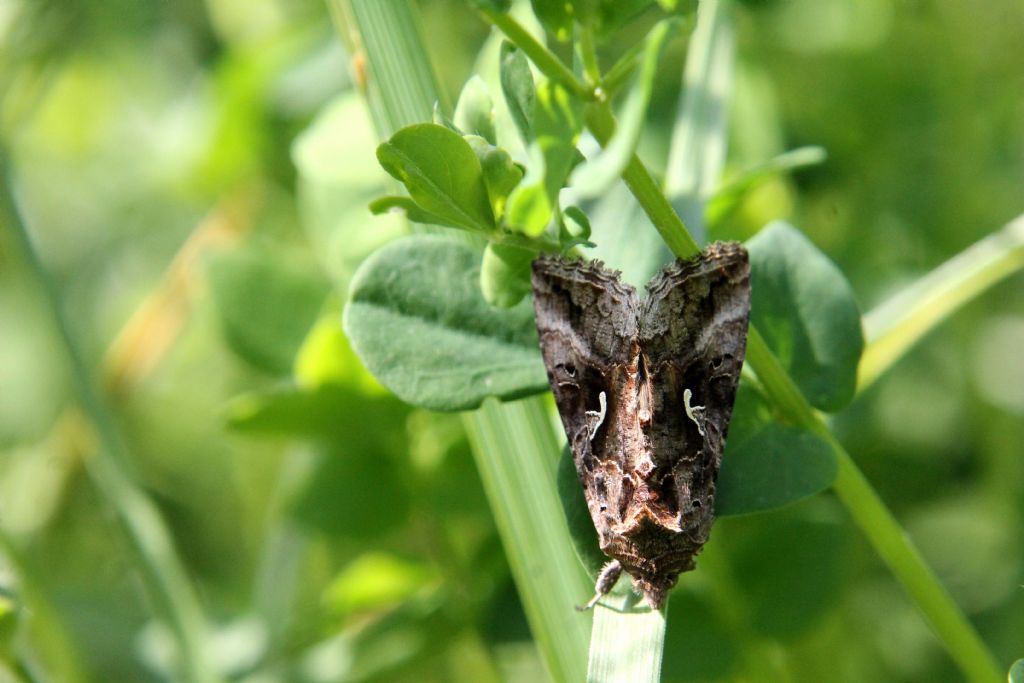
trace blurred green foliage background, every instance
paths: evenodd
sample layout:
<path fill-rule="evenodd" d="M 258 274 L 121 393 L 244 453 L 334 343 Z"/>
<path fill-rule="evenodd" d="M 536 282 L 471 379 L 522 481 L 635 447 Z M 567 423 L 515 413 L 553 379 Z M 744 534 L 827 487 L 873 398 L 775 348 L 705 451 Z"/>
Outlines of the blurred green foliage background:
<path fill-rule="evenodd" d="M 389 186 L 373 155 L 376 138 L 327 7 L 319 0 L 176 0 L 172 1 L 6 0 L 0 3 L 0 96 L 4 143 L 20 206 L 90 365 L 105 386 L 130 455 L 128 470 L 162 512 L 209 618 L 214 661 L 226 677 L 247 681 L 527 681 L 544 680 L 459 418 L 413 410 L 391 397 L 361 368 L 339 329 L 340 302 L 352 271 L 367 253 L 405 230 L 397 218 L 371 218 L 365 206 Z M 826 163 L 760 186 L 728 217 L 731 234 L 749 236 L 773 218 L 789 218 L 846 271 L 865 311 L 1024 211 L 1024 8 L 1018 0 L 757 0 L 740 6 L 736 92 L 733 97 L 729 168 L 743 168 L 799 145 L 822 145 Z M 98 445 L 75 408 L 66 362 L 37 285 L 9 230 L 0 231 L 0 641 L 2 681 L 125 681 L 167 680 L 168 635 L 154 622 L 123 534 L 86 471 Z M 1004 665 L 1024 654 L 1024 281 L 1018 274 L 957 314 L 834 421 L 838 434 Z M 777 513 L 721 520 L 697 572 L 683 577 L 673 599 L 665 662 L 666 681 L 730 680 L 740 659 L 763 660 L 770 681 L 954 681 L 959 675 L 914 607 L 828 494 Z M 453 97 L 469 75 L 488 30 L 460 0 L 421 0 L 424 33 L 443 87 Z M 666 55 L 640 154 L 663 170 L 686 44 L 676 40 Z M 627 46 L 649 26 L 641 18 L 622 33 Z M 726 626 L 722 613 L 742 616 L 742 633 Z"/>

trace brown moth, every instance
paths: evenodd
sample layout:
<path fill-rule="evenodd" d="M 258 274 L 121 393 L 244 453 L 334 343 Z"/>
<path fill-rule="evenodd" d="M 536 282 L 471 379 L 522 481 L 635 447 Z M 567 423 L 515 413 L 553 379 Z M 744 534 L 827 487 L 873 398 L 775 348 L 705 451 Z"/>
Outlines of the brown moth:
<path fill-rule="evenodd" d="M 634 586 L 653 608 L 660 609 L 680 573 L 695 568 L 694 558 L 707 540 L 714 517 L 715 486 L 744 357 L 750 305 L 748 252 L 737 242 L 715 242 L 695 257 L 666 266 L 647 286 L 648 296 L 644 299 L 599 262 L 569 261 L 553 256 L 540 256 L 533 264 L 532 286 L 541 349 L 552 389 L 602 551 L 612 559 L 601 572 L 592 605 L 613 586 L 623 569 L 632 576 Z"/>

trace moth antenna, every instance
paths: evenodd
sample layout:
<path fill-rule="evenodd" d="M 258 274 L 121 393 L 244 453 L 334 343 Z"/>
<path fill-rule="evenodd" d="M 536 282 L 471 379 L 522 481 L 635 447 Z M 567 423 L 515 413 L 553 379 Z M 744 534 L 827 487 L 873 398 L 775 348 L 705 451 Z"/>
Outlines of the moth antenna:
<path fill-rule="evenodd" d="M 616 560 L 612 560 L 604 565 L 595 583 L 595 594 L 586 604 L 576 607 L 577 611 L 585 611 L 594 607 L 602 597 L 608 593 L 615 585 L 622 573 L 623 569 L 621 564 Z"/>

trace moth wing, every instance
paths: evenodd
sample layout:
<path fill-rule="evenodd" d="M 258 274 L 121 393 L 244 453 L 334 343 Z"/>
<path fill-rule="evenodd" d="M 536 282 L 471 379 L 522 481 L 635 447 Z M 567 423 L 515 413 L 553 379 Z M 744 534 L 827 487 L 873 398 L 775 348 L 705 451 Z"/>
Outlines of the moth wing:
<path fill-rule="evenodd" d="M 750 271 L 747 253 L 740 243 L 715 242 L 696 257 L 667 266 L 648 285 L 649 295 L 640 311 L 639 336 L 651 390 L 651 436 L 659 463 L 672 471 L 684 529 L 712 520 L 714 488 L 744 358 L 750 305 Z"/>
<path fill-rule="evenodd" d="M 578 473 L 595 450 L 592 441 L 602 422 L 609 428 L 620 398 L 628 368 L 636 363 L 639 298 L 633 288 L 619 281 L 618 273 L 606 269 L 598 262 L 567 261 L 558 257 L 540 256 L 533 264 L 532 281 L 534 304 L 542 354 L 559 413 L 572 448 Z"/>

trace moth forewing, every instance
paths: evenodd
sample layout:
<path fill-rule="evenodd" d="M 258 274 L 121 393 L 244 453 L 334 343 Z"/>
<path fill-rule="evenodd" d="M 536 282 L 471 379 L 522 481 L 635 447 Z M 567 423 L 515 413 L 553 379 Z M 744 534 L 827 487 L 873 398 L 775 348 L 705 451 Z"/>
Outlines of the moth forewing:
<path fill-rule="evenodd" d="M 750 297 L 747 253 L 739 243 L 714 243 L 696 257 L 667 266 L 648 285 L 649 296 L 641 302 L 634 289 L 598 262 L 571 261 L 549 256 L 538 257 L 533 266 L 534 303 L 542 353 L 558 409 L 572 449 L 575 465 L 603 551 L 629 573 L 651 606 L 659 609 L 679 573 L 694 568 L 694 558 L 707 538 L 713 518 L 714 488 L 744 355 Z"/>

